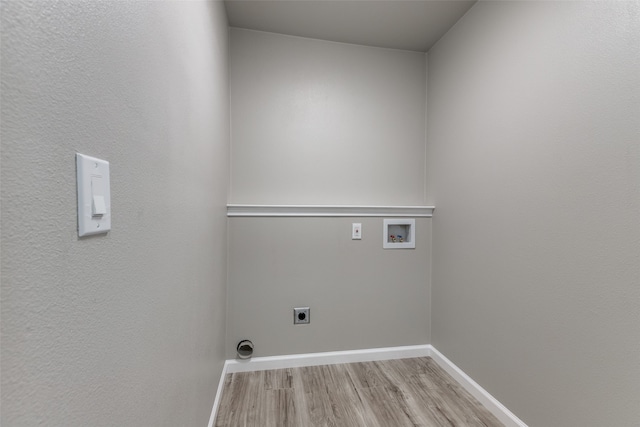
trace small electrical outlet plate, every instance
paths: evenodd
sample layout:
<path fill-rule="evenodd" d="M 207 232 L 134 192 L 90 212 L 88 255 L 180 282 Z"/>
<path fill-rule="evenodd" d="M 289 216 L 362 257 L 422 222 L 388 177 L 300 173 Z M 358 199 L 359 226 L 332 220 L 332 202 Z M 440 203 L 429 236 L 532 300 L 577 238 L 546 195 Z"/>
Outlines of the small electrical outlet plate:
<path fill-rule="evenodd" d="M 308 307 L 302 307 L 300 308 L 294 308 L 293 313 L 294 311 L 294 324 L 309 324 L 310 322 L 310 308 Z"/>
<path fill-rule="evenodd" d="M 360 223 L 352 223 L 352 240 L 361 240 L 362 238 L 362 224 Z"/>

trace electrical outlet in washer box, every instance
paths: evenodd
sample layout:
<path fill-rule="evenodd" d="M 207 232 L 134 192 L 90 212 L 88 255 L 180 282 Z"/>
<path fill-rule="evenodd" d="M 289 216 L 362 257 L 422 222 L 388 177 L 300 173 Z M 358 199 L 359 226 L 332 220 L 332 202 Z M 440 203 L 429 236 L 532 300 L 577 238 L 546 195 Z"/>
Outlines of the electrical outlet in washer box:
<path fill-rule="evenodd" d="M 300 308 L 294 308 L 294 324 L 309 324 L 310 322 L 310 308 L 308 307 L 302 307 Z"/>

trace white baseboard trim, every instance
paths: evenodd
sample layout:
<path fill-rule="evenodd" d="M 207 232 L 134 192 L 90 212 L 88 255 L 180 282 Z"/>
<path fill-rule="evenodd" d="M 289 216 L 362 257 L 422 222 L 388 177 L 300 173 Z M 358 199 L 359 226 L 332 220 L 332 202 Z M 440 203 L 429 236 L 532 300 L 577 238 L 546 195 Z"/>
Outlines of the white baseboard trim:
<path fill-rule="evenodd" d="M 349 363 L 417 357 L 424 357 L 429 355 L 429 345 L 419 345 L 415 346 L 393 347 L 358 350 L 314 353 L 264 357 L 255 358 L 247 360 L 228 360 L 228 373 L 245 372 L 300 367 Z"/>
<path fill-rule="evenodd" d="M 209 420 L 208 427 L 213 427 L 214 425 L 221 399 L 224 388 L 225 378 L 228 371 L 228 365 L 229 359 L 224 364 L 221 374 L 213 406 Z"/>
<path fill-rule="evenodd" d="M 527 427 L 527 425 L 476 382 L 452 362 L 431 345 L 430 355 L 434 361 L 450 375 L 467 391 L 474 397 L 500 421 L 507 427 Z"/>
<path fill-rule="evenodd" d="M 430 357 L 497 418 L 507 427 L 526 427 L 528 426 L 464 372 L 431 345 L 417 345 L 411 346 L 381 348 L 358 350 L 315 353 L 262 357 L 245 360 L 227 360 L 224 365 L 208 427 L 213 427 L 222 394 L 226 374 L 241 372 L 261 371 L 265 370 L 312 366 L 408 358 L 417 357 Z"/>

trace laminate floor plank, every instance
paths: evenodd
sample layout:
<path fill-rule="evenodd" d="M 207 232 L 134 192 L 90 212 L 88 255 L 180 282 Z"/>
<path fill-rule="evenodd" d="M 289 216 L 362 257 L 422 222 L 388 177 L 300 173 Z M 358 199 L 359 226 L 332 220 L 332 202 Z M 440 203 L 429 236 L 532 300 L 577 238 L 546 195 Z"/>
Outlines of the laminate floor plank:
<path fill-rule="evenodd" d="M 283 389 L 288 389 L 293 387 L 293 374 L 291 368 L 283 369 L 263 371 L 264 379 L 264 388 L 268 390 Z"/>
<path fill-rule="evenodd" d="M 380 366 L 379 362 L 363 362 L 359 363 L 347 364 L 347 372 L 353 382 L 356 389 L 374 387 L 393 385 L 393 382 Z"/>
<path fill-rule="evenodd" d="M 306 425 L 313 426 L 320 426 L 324 427 L 337 426 L 333 413 L 332 403 L 329 397 L 326 384 L 322 381 L 321 374 L 321 367 L 309 367 L 299 368 L 298 375 L 294 376 L 295 388 L 300 394 L 301 411 L 305 412 Z"/>
<path fill-rule="evenodd" d="M 298 416 L 294 399 L 295 390 L 291 388 L 282 388 L 278 389 L 265 390 L 265 406 L 262 412 L 264 415 L 264 425 L 295 427 L 301 425 L 301 421 Z"/>
<path fill-rule="evenodd" d="M 410 427 L 424 425 L 421 421 L 420 416 L 408 408 L 404 394 L 400 388 L 392 386 L 381 386 L 358 389 L 358 393 L 367 404 L 369 411 L 373 414 L 375 419 L 380 427 Z"/>
<path fill-rule="evenodd" d="M 219 427 L 440 427 L 497 427 L 502 425 L 496 418 L 430 358 L 419 358 L 283 369 L 266 371 L 228 374 L 225 379 L 224 389 L 215 425 Z"/>

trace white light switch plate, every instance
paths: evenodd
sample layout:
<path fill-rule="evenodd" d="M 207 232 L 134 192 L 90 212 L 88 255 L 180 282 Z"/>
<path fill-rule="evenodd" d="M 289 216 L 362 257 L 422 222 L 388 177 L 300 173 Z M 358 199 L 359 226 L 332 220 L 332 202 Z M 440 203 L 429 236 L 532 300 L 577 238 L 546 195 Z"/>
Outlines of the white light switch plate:
<path fill-rule="evenodd" d="M 76 156 L 77 178 L 78 222 L 78 233 L 79 237 L 95 234 L 105 233 L 111 229 L 110 181 L 109 170 L 109 162 L 103 160 L 77 153 Z"/>

